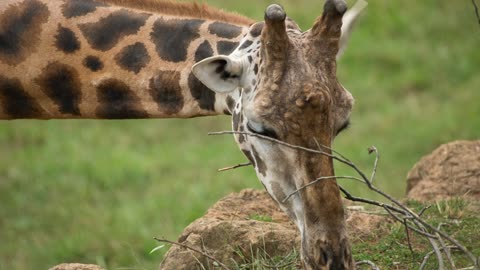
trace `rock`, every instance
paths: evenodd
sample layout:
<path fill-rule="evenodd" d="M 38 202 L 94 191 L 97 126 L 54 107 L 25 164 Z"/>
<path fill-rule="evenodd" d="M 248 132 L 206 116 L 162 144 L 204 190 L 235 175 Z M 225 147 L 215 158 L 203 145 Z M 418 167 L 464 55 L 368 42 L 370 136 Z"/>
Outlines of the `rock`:
<path fill-rule="evenodd" d="M 422 201 L 440 200 L 455 197 L 461 197 L 467 199 L 480 200 L 480 141 L 456 141 L 439 147 L 429 155 L 422 158 L 409 173 L 407 177 L 407 198 Z"/>
<path fill-rule="evenodd" d="M 179 238 L 178 242 L 203 251 L 225 264 L 231 264 L 233 260 L 240 262 L 251 259 L 258 249 L 264 250 L 269 256 L 286 256 L 295 249 L 300 250 L 300 237 L 296 227 L 265 191 L 247 189 L 237 193 L 231 194 L 219 201 L 209 209 L 205 216 L 195 221 L 185 229 Z M 185 248 L 177 246 L 172 246 L 166 255 L 159 269 L 202 269 L 201 264 L 207 269 L 214 269 L 212 262 L 203 256 Z M 375 228 L 386 222 L 384 217 L 368 215 L 357 211 L 349 213 L 347 221 L 347 229 L 354 234 L 356 239 L 369 236 Z"/>
<path fill-rule="evenodd" d="M 69 263 L 65 263 L 53 267 L 48 270 L 105 270 L 99 266 L 90 264 L 81 264 L 75 263 L 67 264 Z"/>
<path fill-rule="evenodd" d="M 197 220 L 187 227 L 179 238 L 178 242 L 202 250 L 222 262 L 229 264 L 233 260 L 240 261 L 251 256 L 252 251 L 255 252 L 259 249 L 263 249 L 271 256 L 280 256 L 289 254 L 296 247 L 298 251 L 300 240 L 295 225 L 289 221 L 288 217 L 280 210 L 266 192 L 257 190 L 247 189 L 238 193 L 232 194 L 222 199 L 209 209 L 205 216 Z M 178 246 L 172 246 L 166 255 L 159 269 L 201 269 L 200 263 L 208 269 L 213 269 L 212 261 L 197 253 Z"/>

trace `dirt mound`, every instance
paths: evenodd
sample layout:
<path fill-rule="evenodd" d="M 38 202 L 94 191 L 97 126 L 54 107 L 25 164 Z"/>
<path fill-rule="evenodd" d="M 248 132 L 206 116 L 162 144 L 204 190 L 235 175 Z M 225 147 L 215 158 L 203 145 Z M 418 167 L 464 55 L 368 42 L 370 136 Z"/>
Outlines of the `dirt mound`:
<path fill-rule="evenodd" d="M 407 177 L 407 198 L 423 201 L 439 200 L 457 196 L 469 199 L 480 200 L 480 141 L 456 141 L 439 147 L 429 155 L 422 158 L 409 173 Z"/>
<path fill-rule="evenodd" d="M 87 264 L 79 264 L 75 263 L 69 264 L 65 263 L 53 267 L 48 270 L 105 270 L 99 266 L 95 265 Z"/>
<path fill-rule="evenodd" d="M 203 251 L 226 264 L 231 264 L 233 260 L 240 262 L 251 259 L 259 249 L 263 251 L 270 256 L 287 256 L 293 249 L 300 250 L 300 238 L 296 227 L 280 209 L 265 191 L 248 189 L 237 193 L 231 194 L 218 202 L 209 210 L 205 216 L 197 220 L 187 227 L 179 238 L 178 242 Z M 187 249 L 177 246 L 172 246 L 166 255 L 159 269 L 202 269 L 201 264 L 207 269 L 213 269 L 213 262 L 199 254 Z M 374 216 L 356 211 L 350 212 L 347 221 L 348 230 L 357 237 L 366 236 L 375 228 L 385 221 L 384 217 Z"/>
<path fill-rule="evenodd" d="M 231 259 L 238 261 L 251 257 L 252 253 L 259 249 L 263 249 L 271 256 L 279 256 L 286 255 L 294 249 L 299 247 L 299 239 L 296 228 L 288 219 L 286 215 L 279 211 L 272 199 L 263 191 L 249 189 L 228 196 L 222 199 L 209 209 L 206 215 L 189 225 L 180 236 L 178 242 L 202 250 L 222 262 L 231 263 Z M 208 269 L 213 269 L 213 262 L 199 254 L 178 246 L 171 246 L 159 269 L 201 269 L 200 263 Z"/>

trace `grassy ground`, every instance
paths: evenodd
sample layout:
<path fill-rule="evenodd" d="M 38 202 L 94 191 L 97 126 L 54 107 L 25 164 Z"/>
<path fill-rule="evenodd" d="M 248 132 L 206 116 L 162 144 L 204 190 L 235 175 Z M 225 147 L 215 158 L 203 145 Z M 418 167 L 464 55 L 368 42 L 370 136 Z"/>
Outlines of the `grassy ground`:
<path fill-rule="evenodd" d="M 98 263 L 109 268 L 155 269 L 163 254 L 149 252 L 156 244 L 151 237 L 160 236 L 175 239 L 185 226 L 204 213 L 209 206 L 226 194 L 248 187 L 261 187 L 250 168 L 219 174 L 215 169 L 245 161 L 230 137 L 207 137 L 206 132 L 229 129 L 229 119 L 224 117 L 183 120 L 113 121 L 26 121 L 0 122 L 0 269 L 45 269 L 57 263 L 71 261 Z M 352 128 L 336 140 L 335 147 L 356 161 L 364 168 L 369 168 L 372 161 L 365 150 L 371 145 L 377 146 L 383 155 L 378 175 L 379 186 L 398 197 L 404 194 L 406 174 L 415 162 L 440 144 L 459 139 L 478 139 L 480 135 L 480 27 L 476 22 L 471 1 L 426 0 L 422 1 L 391 1 L 371 0 L 366 15 L 358 26 L 347 51 L 339 64 L 339 79 L 356 97 Z M 323 1 L 303 0 L 280 0 L 290 15 L 306 30 L 320 12 Z M 211 0 L 206 2 L 261 20 L 264 8 L 272 1 L 258 0 L 229 1 Z M 367 194 L 353 184 L 345 183 L 355 194 Z M 337 174 L 351 174 L 338 165 Z"/>
<path fill-rule="evenodd" d="M 370 231 L 356 234 L 351 237 L 353 253 L 355 261 L 367 260 L 373 262 L 381 269 L 391 269 L 400 270 L 419 269 L 425 255 L 433 250 L 426 238 L 410 231 L 407 239 L 404 225 L 396 222 L 392 219 L 387 219 L 376 227 L 372 227 Z M 459 241 L 469 250 L 478 256 L 480 252 L 480 217 L 478 213 L 480 206 L 479 202 L 473 203 L 458 199 L 438 202 L 425 211 L 423 215 L 424 220 L 436 227 L 442 223 L 442 230 Z M 241 261 L 232 264 L 234 270 L 266 270 L 271 269 L 294 270 L 299 269 L 301 265 L 299 254 L 294 250 L 285 256 L 270 257 L 263 249 L 257 249 L 243 256 Z M 464 253 L 452 249 L 452 259 L 458 269 L 471 267 L 472 263 Z M 425 269 L 438 269 L 438 261 L 434 255 L 429 257 Z M 426 205 L 411 200 L 407 205 L 418 212 L 422 210 Z M 369 210 L 383 215 L 388 213 L 374 208 L 368 208 Z M 358 269 L 372 269 L 368 266 L 359 266 Z M 448 261 L 444 260 L 445 265 L 450 269 Z M 447 242 L 447 247 L 451 244 Z"/>

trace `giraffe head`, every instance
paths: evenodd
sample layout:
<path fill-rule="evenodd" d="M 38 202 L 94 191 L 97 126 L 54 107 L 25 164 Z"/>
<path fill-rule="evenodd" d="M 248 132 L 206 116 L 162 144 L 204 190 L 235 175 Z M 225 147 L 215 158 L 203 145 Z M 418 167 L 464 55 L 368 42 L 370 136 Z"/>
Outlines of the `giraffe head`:
<path fill-rule="evenodd" d="M 336 135 L 347 126 L 353 104 L 353 97 L 338 81 L 336 75 L 336 58 L 340 49 L 342 30 L 342 18 L 347 8 L 344 0 L 327 0 L 322 14 L 308 31 L 302 32 L 296 24 L 287 17 L 282 7 L 278 5 L 270 5 L 265 12 L 265 21 L 253 24 L 237 49 L 229 56 L 215 56 L 197 63 L 193 69 L 194 74 L 211 89 L 219 93 L 225 93 L 232 115 L 234 131 L 248 132 L 267 136 L 293 145 L 330 152 L 329 148 Z M 295 149 L 257 137 L 244 134 L 235 134 L 236 139 L 241 149 L 255 167 L 257 175 L 269 193 L 298 226 L 302 239 L 302 259 L 306 269 L 355 269 L 346 232 L 343 209 L 338 186 L 334 179 L 323 180 L 302 190 L 285 200 L 289 194 L 320 177 L 334 176 L 333 162 L 330 157 Z"/>

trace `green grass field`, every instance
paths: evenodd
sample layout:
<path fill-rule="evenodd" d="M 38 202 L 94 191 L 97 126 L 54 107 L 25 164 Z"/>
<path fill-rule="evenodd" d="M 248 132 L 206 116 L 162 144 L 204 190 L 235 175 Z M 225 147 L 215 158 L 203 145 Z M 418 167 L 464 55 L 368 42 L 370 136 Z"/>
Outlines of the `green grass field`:
<path fill-rule="evenodd" d="M 22 121 L 0 122 L 0 270 L 45 269 L 60 262 L 83 262 L 96 263 L 112 269 L 156 269 L 164 251 L 148 254 L 156 244 L 151 237 L 157 236 L 175 239 L 186 225 L 202 215 L 214 202 L 227 194 L 249 187 L 262 188 L 250 167 L 218 174 L 215 169 L 246 161 L 231 137 L 208 137 L 207 132 L 230 129 L 229 117 L 214 117 L 183 120 L 102 121 Z M 480 28 L 470 1 L 425 0 L 421 1 L 393 1 L 371 0 L 367 13 L 357 26 L 349 46 L 338 67 L 340 80 L 356 99 L 351 128 L 336 140 L 335 148 L 351 158 L 369 172 L 373 160 L 365 150 L 372 145 L 377 146 L 382 156 L 377 179 L 379 186 L 397 197 L 404 196 L 406 174 L 417 160 L 441 144 L 457 139 L 480 139 Z M 323 1 L 303 0 L 279 1 L 304 30 L 309 28 L 315 17 L 321 13 Z M 259 0 L 228 1 L 213 0 L 205 2 L 261 20 L 266 5 L 273 1 Z M 340 182 L 356 194 L 368 196 L 367 192 L 348 182 Z M 353 174 L 339 164 L 336 174 Z"/>

